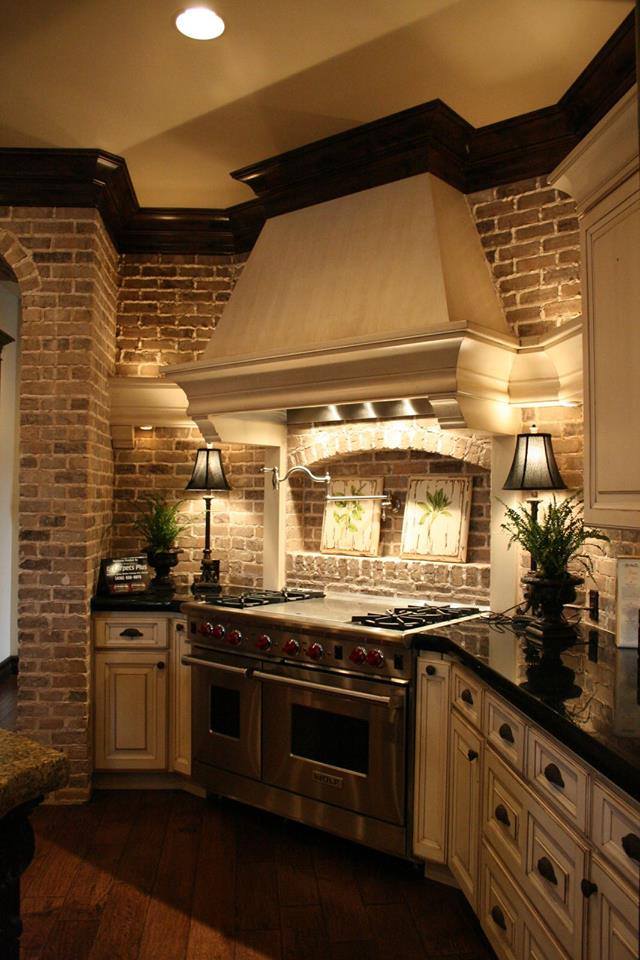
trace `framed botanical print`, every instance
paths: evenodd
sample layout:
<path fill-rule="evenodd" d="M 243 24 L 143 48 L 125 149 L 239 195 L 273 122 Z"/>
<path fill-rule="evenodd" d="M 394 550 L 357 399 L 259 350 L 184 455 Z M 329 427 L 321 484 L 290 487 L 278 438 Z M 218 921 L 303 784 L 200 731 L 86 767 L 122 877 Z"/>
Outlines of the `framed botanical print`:
<path fill-rule="evenodd" d="M 325 507 L 321 541 L 321 552 L 331 554 L 345 554 L 359 556 L 376 556 L 378 552 L 380 533 L 381 501 L 374 499 L 369 500 L 349 499 L 351 497 L 382 496 L 384 481 L 382 477 L 378 478 L 347 477 L 333 479 L 328 487 L 328 496 L 345 497 L 345 499 L 327 500 Z"/>
<path fill-rule="evenodd" d="M 472 478 L 458 475 L 431 475 L 410 477 L 402 531 L 401 556 L 410 559 L 456 562 L 466 562 L 466 557 L 472 494 Z"/>

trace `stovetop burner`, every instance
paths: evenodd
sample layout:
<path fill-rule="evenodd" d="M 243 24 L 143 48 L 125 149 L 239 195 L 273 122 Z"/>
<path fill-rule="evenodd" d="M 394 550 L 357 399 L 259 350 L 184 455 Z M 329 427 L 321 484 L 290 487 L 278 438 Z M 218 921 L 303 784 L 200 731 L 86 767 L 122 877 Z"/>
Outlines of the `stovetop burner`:
<path fill-rule="evenodd" d="M 362 615 L 352 616 L 351 623 L 391 630 L 405 631 L 429 626 L 479 614 L 481 609 L 477 607 L 453 607 L 449 605 L 430 606 L 426 607 L 409 605 L 405 607 L 397 607 L 383 613 L 370 613 Z"/>
<path fill-rule="evenodd" d="M 216 606 L 238 609 L 242 609 L 280 603 L 291 602 L 324 597 L 324 593 L 320 591 L 293 589 L 286 588 L 281 591 L 262 590 L 258 589 L 250 590 L 228 591 L 208 601 Z"/>

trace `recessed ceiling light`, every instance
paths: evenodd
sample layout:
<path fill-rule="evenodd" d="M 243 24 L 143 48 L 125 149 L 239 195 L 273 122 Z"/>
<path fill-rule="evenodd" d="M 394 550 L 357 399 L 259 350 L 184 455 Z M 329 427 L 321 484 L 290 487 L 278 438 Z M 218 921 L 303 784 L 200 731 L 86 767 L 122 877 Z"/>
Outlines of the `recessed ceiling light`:
<path fill-rule="evenodd" d="M 177 15 L 175 22 L 178 30 L 187 37 L 198 40 L 209 40 L 217 38 L 224 32 L 225 24 L 221 17 L 208 7 L 199 5 L 187 8 Z"/>

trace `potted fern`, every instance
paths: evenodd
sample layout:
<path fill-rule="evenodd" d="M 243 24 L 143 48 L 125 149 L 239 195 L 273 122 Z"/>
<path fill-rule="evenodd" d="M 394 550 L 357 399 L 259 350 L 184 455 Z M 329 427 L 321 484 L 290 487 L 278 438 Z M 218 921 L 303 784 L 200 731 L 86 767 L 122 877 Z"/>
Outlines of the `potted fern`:
<path fill-rule="evenodd" d="M 153 589 L 169 590 L 175 588 L 175 582 L 169 571 L 177 565 L 180 549 L 176 547 L 176 540 L 187 527 L 180 519 L 179 511 L 183 501 L 171 503 L 160 493 L 147 498 L 144 502 L 144 512 L 135 523 L 135 529 L 145 537 L 145 549 L 149 565 L 155 569 L 156 574 L 149 586 Z"/>
<path fill-rule="evenodd" d="M 505 521 L 500 525 L 510 535 L 510 545 L 516 541 L 531 555 L 533 571 L 521 579 L 527 589 L 527 599 L 534 615 L 542 621 L 543 632 L 551 633 L 564 622 L 563 607 L 576 600 L 576 588 L 584 582 L 584 578 L 570 571 L 569 565 L 589 576 L 593 576 L 593 558 L 583 550 L 588 541 L 608 541 L 609 537 L 600 530 L 586 526 L 582 513 L 582 499 L 577 494 L 558 501 L 555 496 L 537 515 L 531 505 L 525 502 L 515 508 L 507 507 Z"/>

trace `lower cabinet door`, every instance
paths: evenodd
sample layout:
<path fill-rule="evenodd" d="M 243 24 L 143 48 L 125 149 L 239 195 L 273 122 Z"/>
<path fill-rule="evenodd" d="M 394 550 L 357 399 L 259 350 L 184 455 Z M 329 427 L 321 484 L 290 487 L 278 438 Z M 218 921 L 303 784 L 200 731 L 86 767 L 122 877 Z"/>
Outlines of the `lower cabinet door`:
<path fill-rule="evenodd" d="M 168 653 L 164 651 L 104 651 L 95 654 L 95 765 L 97 770 L 165 770 L 167 766 L 167 698 L 166 694 Z"/>
<path fill-rule="evenodd" d="M 415 784 L 414 817 L 414 854 L 427 860 L 442 863 L 446 862 L 448 731 L 450 697 L 449 692 L 450 664 L 433 656 L 421 656 L 418 660 L 418 683 L 416 715 Z"/>
<path fill-rule="evenodd" d="M 481 737 L 453 711 L 451 721 L 448 865 L 471 905 L 476 907 L 479 851 L 480 814 L 480 769 L 482 749 Z"/>
<path fill-rule="evenodd" d="M 638 890 L 634 891 L 623 884 L 605 866 L 598 858 L 594 857 L 591 864 L 590 879 L 592 886 L 586 889 L 590 892 L 588 898 L 587 950 L 586 954 L 587 960 L 636 960 L 640 954 L 640 943 Z"/>

